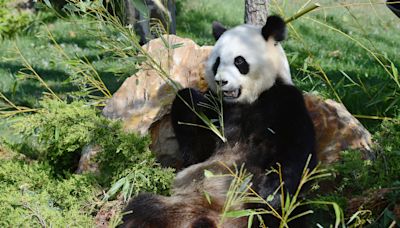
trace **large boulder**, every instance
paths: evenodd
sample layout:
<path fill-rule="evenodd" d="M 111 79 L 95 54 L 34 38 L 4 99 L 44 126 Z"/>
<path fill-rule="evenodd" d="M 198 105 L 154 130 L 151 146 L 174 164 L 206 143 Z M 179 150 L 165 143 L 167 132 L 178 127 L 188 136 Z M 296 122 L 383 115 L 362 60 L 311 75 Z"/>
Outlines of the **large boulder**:
<path fill-rule="evenodd" d="M 325 163 L 331 163 L 338 160 L 340 157 L 340 152 L 347 149 L 357 149 L 361 150 L 364 159 L 369 159 L 373 158 L 372 149 L 371 150 L 372 144 L 371 135 L 353 115 L 348 111 L 344 105 L 333 100 L 329 99 L 324 99 L 316 95 L 305 93 L 304 96 L 307 108 L 313 121 L 316 134 L 317 147 L 316 149 L 319 160 Z"/>
<path fill-rule="evenodd" d="M 183 87 L 193 87 L 205 92 L 207 87 L 204 77 L 204 63 L 213 47 L 207 46 L 201 47 L 189 39 L 182 38 L 170 34 L 162 39 L 154 39 L 144 46 L 154 61 L 146 61 L 141 71 L 127 79 L 120 88 L 107 103 L 103 111 L 105 117 L 123 119 L 126 131 L 134 131 L 144 134 L 150 133 L 152 140 L 151 150 L 155 152 L 162 164 L 171 166 L 175 166 L 175 158 L 177 154 L 178 146 L 172 128 L 169 115 L 171 103 L 175 96 L 174 86 L 164 77 L 160 70 L 154 70 L 154 64 L 158 63 L 174 82 Z M 306 104 L 314 123 L 317 137 L 317 153 L 320 160 L 327 163 L 335 161 L 339 158 L 339 152 L 346 149 L 360 149 L 367 152 L 371 151 L 371 135 L 361 124 L 358 120 L 351 115 L 343 105 L 331 100 L 325 100 L 315 95 L 305 93 Z"/>
<path fill-rule="evenodd" d="M 175 96 L 174 86 L 171 82 L 171 80 L 182 88 L 187 87 L 193 87 L 204 91 L 207 87 L 204 77 L 204 62 L 208 56 L 212 47 L 208 46 L 200 47 L 190 39 L 181 38 L 174 35 L 169 35 L 160 40 L 160 38 L 152 40 L 143 47 L 154 61 L 147 61 L 142 66 L 142 70 L 127 79 L 109 101 L 103 110 L 103 115 L 109 118 L 115 119 L 116 118 L 124 120 L 124 126 L 126 130 L 139 131 L 142 135 L 148 132 L 150 125 L 159 120 L 169 113 L 170 106 Z M 164 75 L 158 68 L 170 76 L 167 80 Z"/>

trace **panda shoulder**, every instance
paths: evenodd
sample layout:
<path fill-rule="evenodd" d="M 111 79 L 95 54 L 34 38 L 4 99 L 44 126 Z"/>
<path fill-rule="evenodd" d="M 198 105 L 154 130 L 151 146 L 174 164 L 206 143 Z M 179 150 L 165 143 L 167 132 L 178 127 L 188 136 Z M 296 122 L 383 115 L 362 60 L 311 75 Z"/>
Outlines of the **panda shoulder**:
<path fill-rule="evenodd" d="M 304 103 L 304 100 L 302 91 L 297 88 L 296 86 L 287 84 L 278 83 L 271 88 L 270 93 L 274 100 L 279 103 L 290 103 L 294 102 L 296 103 L 301 102 L 299 103 Z"/>
<path fill-rule="evenodd" d="M 286 115 L 292 116 L 294 115 L 299 117 L 308 115 L 308 111 L 307 111 L 302 91 L 296 87 L 292 85 L 286 84 L 279 84 L 273 86 L 267 93 L 265 97 L 258 100 L 260 101 L 261 107 L 272 107 L 276 111 L 280 112 L 282 114 L 281 118 L 286 118 Z"/>

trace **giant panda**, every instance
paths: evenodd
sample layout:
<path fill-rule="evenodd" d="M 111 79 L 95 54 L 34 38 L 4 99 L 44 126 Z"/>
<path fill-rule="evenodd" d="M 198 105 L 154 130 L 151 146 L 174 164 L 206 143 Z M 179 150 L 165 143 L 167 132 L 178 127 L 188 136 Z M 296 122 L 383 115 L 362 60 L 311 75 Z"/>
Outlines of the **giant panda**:
<path fill-rule="evenodd" d="M 221 215 L 229 188 L 233 178 L 228 172 L 227 167 L 231 169 L 242 166 L 252 174 L 252 189 L 265 199 L 276 191 L 281 184 L 279 176 L 275 174 L 266 175 L 266 171 L 281 164 L 284 190 L 291 195 L 296 191 L 307 159 L 311 156 L 308 168 L 312 169 L 316 165 L 314 128 L 303 99 L 302 92 L 293 85 L 288 62 L 284 51 L 280 43 L 286 37 L 286 24 L 280 16 L 269 16 L 265 25 L 261 27 L 246 24 L 229 29 L 224 28 L 220 23 L 213 23 L 213 34 L 217 41 L 206 63 L 206 78 L 209 88 L 209 94 L 203 94 L 193 88 L 186 88 L 179 91 L 171 107 L 171 119 L 179 146 L 182 163 L 182 170 L 178 172 L 173 185 L 172 195 L 168 197 L 151 194 L 141 194 L 133 199 L 125 209 L 122 227 L 154 227 L 176 228 L 191 227 L 195 228 L 216 227 L 247 227 L 247 218 L 225 218 L 221 225 Z M 217 127 L 223 128 L 226 142 L 224 142 L 205 126 L 199 115 L 193 112 L 193 110 L 213 121 Z M 218 122 L 218 113 L 206 107 L 218 98 L 219 93 L 223 114 L 223 124 Z M 238 203 L 232 206 L 229 210 L 239 210 L 264 207 L 259 204 Z M 268 227 L 278 227 L 279 221 L 272 216 L 264 215 L 263 220 Z M 277 211 L 281 208 L 279 190 L 270 203 Z M 304 223 L 295 221 L 288 226 L 304 227 Z M 216 175 L 205 179 L 205 169 Z M 253 223 L 254 227 L 258 227 L 257 221 Z"/>

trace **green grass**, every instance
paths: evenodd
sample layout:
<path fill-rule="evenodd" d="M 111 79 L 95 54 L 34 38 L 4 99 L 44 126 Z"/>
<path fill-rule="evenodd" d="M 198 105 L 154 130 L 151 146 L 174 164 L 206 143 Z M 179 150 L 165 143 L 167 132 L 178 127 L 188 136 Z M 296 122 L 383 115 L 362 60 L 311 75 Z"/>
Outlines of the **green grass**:
<path fill-rule="evenodd" d="M 115 92 L 122 83 L 124 79 L 135 72 L 134 63 L 131 67 L 123 61 L 119 61 L 101 51 L 99 47 L 101 43 L 89 34 L 95 29 L 89 22 L 82 21 L 78 24 L 73 22 L 57 20 L 50 24 L 41 25 L 36 33 L 31 33 L 23 35 L 19 35 L 11 39 L 7 39 L 0 42 L 0 52 L 4 53 L 0 58 L 0 91 L 17 104 L 32 107 L 37 107 L 39 99 L 46 90 L 36 80 L 32 79 L 22 80 L 19 71 L 23 70 L 24 66 L 20 56 L 16 51 L 15 47 L 19 48 L 22 54 L 49 86 L 62 98 L 67 99 L 70 92 L 77 91 L 77 87 L 68 80 L 72 70 L 64 63 L 60 53 L 56 50 L 55 46 L 50 40 L 47 35 L 47 27 L 54 36 L 56 41 L 64 50 L 69 57 L 86 60 L 92 63 L 111 92 Z M 119 74 L 116 78 L 115 73 L 117 70 Z"/>
<path fill-rule="evenodd" d="M 244 17 L 244 0 L 231 0 L 227 1 L 209 0 L 196 1 L 184 0 L 179 0 L 177 3 L 177 35 L 194 39 L 199 45 L 211 45 L 215 42 L 213 36 L 212 37 L 211 25 L 213 21 L 219 21 L 228 26 L 235 26 L 243 23 Z"/>
<path fill-rule="evenodd" d="M 398 97 L 400 88 L 385 70 L 392 71 L 389 60 L 393 62 L 395 66 L 400 66 L 400 61 L 396 57 L 398 48 L 396 42 L 400 37 L 397 32 L 398 20 L 382 5 L 374 5 L 375 9 L 383 15 L 387 15 L 384 21 L 380 21 L 376 18 L 370 16 L 357 8 L 326 13 L 325 17 L 320 13 L 315 13 L 315 18 L 326 25 L 322 25 L 305 18 L 293 23 L 294 28 L 301 34 L 303 40 L 307 47 L 298 45 L 298 40 L 292 38 L 286 43 L 286 47 L 290 53 L 298 57 L 291 61 L 294 76 L 300 85 L 307 90 L 328 91 L 328 97 L 339 99 L 333 93 L 334 89 L 339 97 L 353 114 L 395 117 L 399 115 L 400 101 Z M 304 53 L 309 51 L 312 55 L 308 71 L 314 71 L 319 64 L 332 84 L 332 89 L 323 88 L 329 86 L 322 80 L 303 70 L 305 59 Z M 378 61 L 364 49 L 357 44 L 358 41 L 376 55 L 383 62 L 384 66 L 380 65 Z M 344 32 L 348 37 L 330 29 L 326 26 L 331 26 Z M 312 83 L 302 83 L 311 75 Z M 322 77 L 319 72 L 316 76 Z"/>

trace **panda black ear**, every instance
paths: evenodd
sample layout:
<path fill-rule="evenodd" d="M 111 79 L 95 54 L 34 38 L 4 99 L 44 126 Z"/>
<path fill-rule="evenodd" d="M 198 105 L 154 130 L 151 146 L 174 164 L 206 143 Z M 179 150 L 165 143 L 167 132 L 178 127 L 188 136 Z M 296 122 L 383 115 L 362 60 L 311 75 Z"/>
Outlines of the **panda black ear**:
<path fill-rule="evenodd" d="M 212 32 L 215 39 L 217 41 L 223 33 L 227 30 L 220 22 L 214 21 L 212 24 Z"/>
<path fill-rule="evenodd" d="M 271 35 L 275 40 L 276 41 L 281 41 L 285 39 L 286 37 L 287 32 L 286 28 L 286 24 L 282 18 L 278 16 L 269 16 L 265 25 L 263 26 L 262 30 L 262 34 L 265 40 L 269 40 L 268 39 Z"/>

